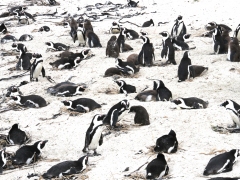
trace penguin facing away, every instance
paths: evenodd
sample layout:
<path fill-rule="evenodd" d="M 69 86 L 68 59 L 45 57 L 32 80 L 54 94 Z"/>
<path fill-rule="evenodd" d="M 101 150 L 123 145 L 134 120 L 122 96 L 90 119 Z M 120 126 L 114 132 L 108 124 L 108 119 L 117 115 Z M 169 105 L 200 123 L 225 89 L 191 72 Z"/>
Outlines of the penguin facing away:
<path fill-rule="evenodd" d="M 189 79 L 190 76 L 189 67 L 191 64 L 190 53 L 187 51 L 185 51 L 178 68 L 178 78 L 179 78 L 178 82 L 181 82 L 187 80 L 185 79 Z"/>
<path fill-rule="evenodd" d="M 206 167 L 204 170 L 203 175 L 207 176 L 213 174 L 217 174 L 227 172 L 233 171 L 232 170 L 234 164 L 237 160 L 240 155 L 240 150 L 238 149 L 232 149 L 231 151 L 220 154 L 212 158 L 211 158 Z"/>
<path fill-rule="evenodd" d="M 111 126 L 112 127 L 117 127 L 116 124 L 119 120 L 119 116 L 122 115 L 123 112 L 129 109 L 130 104 L 128 100 L 123 100 L 119 102 L 118 103 L 111 107 L 106 116 L 105 116 L 103 120 L 103 124 L 106 124 Z"/>
<path fill-rule="evenodd" d="M 240 105 L 238 104 L 234 101 L 229 99 L 230 100 L 227 100 L 220 105 L 221 106 L 225 107 L 232 119 L 234 124 L 233 123 L 233 128 L 235 128 L 239 129 L 240 127 Z"/>
<path fill-rule="evenodd" d="M 42 74 L 42 76 L 45 77 L 45 70 L 43 66 L 43 59 L 41 54 L 33 54 L 33 57 L 36 58 L 32 64 L 30 70 L 30 81 L 33 81 L 35 78 L 38 83 L 38 78 L 41 72 Z"/>
<path fill-rule="evenodd" d="M 130 62 L 134 64 L 135 65 L 139 65 L 138 56 L 138 54 L 133 53 L 135 54 L 130 54 L 127 58 L 127 62 Z M 142 61 L 141 57 L 140 60 L 141 61 Z"/>
<path fill-rule="evenodd" d="M 120 87 L 120 91 L 118 92 L 123 93 L 127 96 L 128 93 L 136 93 L 136 87 L 128 84 L 126 84 L 126 82 L 122 80 L 117 80 L 119 81 L 113 81 L 116 83 L 118 83 L 116 84 Z"/>
<path fill-rule="evenodd" d="M 89 30 L 87 30 L 85 34 L 86 38 L 87 38 L 88 46 L 91 48 L 98 47 L 102 47 L 101 43 L 100 42 L 99 38 L 93 31 Z"/>
<path fill-rule="evenodd" d="M 32 145 L 26 145 L 19 148 L 16 152 L 13 158 L 12 159 L 12 163 L 15 165 L 22 165 L 27 164 L 27 165 L 33 162 L 33 160 L 37 159 L 41 154 L 41 152 L 45 145 L 48 141 L 47 140 L 45 141 L 38 141 L 36 142 Z"/>
<path fill-rule="evenodd" d="M 146 125 L 150 125 L 149 116 L 149 115 L 146 109 L 142 106 L 131 106 L 130 111 L 129 109 L 129 114 L 130 112 L 134 112 L 136 113 L 134 118 L 134 122 L 135 124 Z"/>
<path fill-rule="evenodd" d="M 21 56 L 20 56 L 18 61 L 16 65 L 16 69 L 19 70 L 29 70 L 31 66 L 31 62 L 30 61 L 31 59 L 28 54 L 21 50 Z"/>
<path fill-rule="evenodd" d="M 176 133 L 172 130 L 171 130 L 168 135 L 164 135 L 157 139 L 155 148 L 154 149 L 155 152 L 174 153 L 177 151 L 178 146 L 178 142 L 176 137 Z"/>
<path fill-rule="evenodd" d="M 86 132 L 85 140 L 85 144 L 83 149 L 82 151 L 86 153 L 88 150 L 92 150 L 94 151 L 94 155 L 99 155 L 96 150 L 98 146 L 101 146 L 103 142 L 103 137 L 102 132 L 104 127 L 103 124 L 103 120 L 105 116 L 106 115 L 100 115 L 98 114 L 94 116 L 90 125 Z"/>
<path fill-rule="evenodd" d="M 170 101 L 172 99 L 172 95 L 171 91 L 167 88 L 163 82 L 164 81 L 158 80 L 154 80 L 154 86 L 157 86 L 153 88 L 156 89 L 157 89 L 158 96 L 160 101 Z"/>
<path fill-rule="evenodd" d="M 61 178 L 66 175 L 78 174 L 84 171 L 85 170 L 88 163 L 88 156 L 84 156 L 75 161 L 65 161 L 57 164 L 53 166 L 45 173 L 41 176 L 45 179 L 57 178 Z"/>
<path fill-rule="evenodd" d="M 207 108 L 209 103 L 207 102 L 209 101 L 205 101 L 201 99 L 195 97 L 191 97 L 189 98 L 178 98 L 172 101 L 175 104 L 177 109 L 203 109 Z"/>
<path fill-rule="evenodd" d="M 25 132 L 20 129 L 19 130 L 19 125 L 17 124 L 13 124 L 11 128 L 6 139 L 8 143 L 12 145 L 17 145 L 15 144 L 20 145 L 25 144 L 29 139 L 29 138 Z"/>
<path fill-rule="evenodd" d="M 1 150 L 0 153 L 0 174 L 4 173 L 3 172 L 3 168 L 6 164 L 7 163 L 7 159 L 5 151 L 5 148 Z"/>
<path fill-rule="evenodd" d="M 10 97 L 17 103 L 15 104 L 19 104 L 19 105 L 31 108 L 36 108 L 43 107 L 47 106 L 47 103 L 44 98 L 40 97 L 42 96 L 34 95 L 25 96 L 17 95 L 19 96 L 14 96 Z"/>
<path fill-rule="evenodd" d="M 97 103 L 97 102 L 92 99 L 88 98 L 81 98 L 74 100 L 70 100 L 62 101 L 62 102 L 69 110 L 73 110 L 81 113 L 85 113 L 91 111 L 92 111 L 98 108 L 101 108 L 101 105 Z"/>
<path fill-rule="evenodd" d="M 158 157 L 154 159 L 147 165 L 146 170 L 146 179 L 161 179 L 163 176 L 168 175 L 169 168 L 165 159 L 165 156 L 162 154 L 160 153 L 156 156 Z"/>

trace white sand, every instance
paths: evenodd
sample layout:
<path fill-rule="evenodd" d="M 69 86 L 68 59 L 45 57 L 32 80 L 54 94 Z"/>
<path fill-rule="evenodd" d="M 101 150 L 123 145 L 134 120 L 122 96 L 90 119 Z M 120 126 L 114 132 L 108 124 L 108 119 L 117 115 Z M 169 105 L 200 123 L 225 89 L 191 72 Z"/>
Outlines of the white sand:
<path fill-rule="evenodd" d="M 173 98 L 182 97 L 197 97 L 209 101 L 209 108 L 202 110 L 171 110 L 171 102 L 141 102 L 134 100 L 135 94 L 130 94 L 127 98 L 131 105 L 143 105 L 149 113 L 151 125 L 141 127 L 133 125 L 133 114 L 128 114 L 119 123 L 129 127 L 105 137 L 103 145 L 97 149 L 101 156 L 89 157 L 89 170 L 79 175 L 79 179 L 101 180 L 126 179 L 132 179 L 123 176 L 136 169 L 146 162 L 155 158 L 157 154 L 151 153 L 157 139 L 172 129 L 176 132 L 179 143 L 179 148 L 176 154 L 165 154 L 170 169 L 169 176 L 174 180 L 204 179 L 202 173 L 210 158 L 219 153 L 208 155 L 202 154 L 214 151 L 229 150 L 239 148 L 239 134 L 222 134 L 212 131 L 211 126 L 221 125 L 225 127 L 233 122 L 226 112 L 225 108 L 218 106 L 228 98 L 240 103 L 240 75 L 238 70 L 230 71 L 231 68 L 239 69 L 239 63 L 232 63 L 226 60 L 226 55 L 208 55 L 213 52 L 212 39 L 199 37 L 204 31 L 204 25 L 211 21 L 226 24 L 235 30 L 239 22 L 237 1 L 229 0 L 225 3 L 215 0 L 201 0 L 197 2 L 182 0 L 156 1 L 157 5 L 151 6 L 152 1 L 140 1 L 140 5 L 147 6 L 146 12 L 158 12 L 130 18 L 126 20 L 142 25 L 145 20 L 154 19 L 155 26 L 143 29 L 149 33 L 149 38 L 154 45 L 161 44 L 160 32 L 165 31 L 170 32 L 175 19 L 178 15 L 182 15 L 187 28 L 188 33 L 192 34 L 190 46 L 196 46 L 196 50 L 191 50 L 191 56 L 192 64 L 208 66 L 210 70 L 202 76 L 196 78 L 191 82 L 178 83 L 177 72 L 178 65 L 171 65 L 164 67 L 141 68 L 139 73 L 134 78 L 122 78 L 128 83 L 136 86 L 139 93 L 147 84 L 152 89 L 152 81 L 145 78 L 161 79 L 173 94 Z M 74 43 L 69 35 L 69 30 L 46 21 L 53 21 L 36 17 L 37 21 L 29 25 L 18 27 L 14 26 L 9 28 L 10 33 L 18 38 L 23 34 L 30 34 L 34 35 L 34 40 L 24 43 L 30 52 L 42 53 L 44 60 L 44 65 L 47 75 L 52 77 L 57 83 L 65 81 L 71 76 L 78 76 L 71 81 L 77 83 L 96 81 L 80 96 L 67 98 L 50 96 L 45 89 L 53 85 L 44 78 L 40 77 L 38 82 L 33 82 L 19 88 L 25 95 L 38 94 L 45 98 L 50 104 L 46 107 L 39 109 L 30 109 L 23 111 L 10 111 L 0 114 L 1 128 L 9 128 L 15 123 L 19 123 L 22 130 L 28 131 L 32 137 L 32 143 L 41 140 L 49 140 L 44 149 L 42 155 L 45 160 L 40 162 L 33 168 L 16 170 L 12 172 L 4 171 L 0 179 L 10 180 L 17 179 L 26 180 L 28 173 L 37 173 L 41 174 L 48 170 L 52 165 L 65 160 L 75 160 L 84 155 L 82 151 L 84 145 L 85 133 L 94 115 L 106 113 L 113 105 L 126 98 L 123 94 L 107 94 L 103 93 L 108 87 L 116 92 L 117 86 L 111 77 L 105 78 L 103 76 L 106 69 L 115 65 L 115 58 L 105 58 L 105 47 L 112 34 L 104 34 L 111 26 L 112 20 L 106 20 L 102 22 L 93 22 L 94 30 L 99 37 L 103 48 L 93 48 L 92 52 L 97 56 L 81 63 L 75 70 L 53 70 L 48 63 L 57 59 L 55 55 L 60 53 L 46 52 L 45 42 L 50 41 L 64 43 L 76 48 L 70 49 L 72 52 L 83 50 Z M 89 113 L 72 116 L 67 112 L 53 120 L 43 121 L 39 118 L 48 118 L 57 113 L 64 107 L 60 101 L 67 99 L 76 99 L 82 97 L 92 98 L 99 103 L 108 103 L 101 108 Z M 82 2 L 75 0 L 69 1 L 63 0 L 59 8 L 61 12 L 83 6 Z M 141 40 L 127 40 L 128 44 L 135 49 L 131 52 L 120 54 L 120 58 L 126 59 L 131 53 L 139 53 L 142 45 Z M 38 13 L 54 12 L 57 7 L 41 6 L 30 6 L 27 12 L 31 13 L 40 12 Z M 25 80 L 29 81 L 29 75 L 21 78 L 0 82 L 0 91 L 12 85 L 16 85 Z M 19 72 L 9 72 L 8 68 L 15 66 L 15 62 L 0 68 L 2 78 L 21 73 Z M 239 176 L 240 163 L 238 161 L 234 166 L 233 171 L 218 175 L 228 177 Z M 51 28 L 51 32 L 31 32 L 35 29 L 39 29 L 43 25 L 47 25 Z M 1 57 L 0 65 L 4 64 L 15 59 L 13 57 Z M 184 52 L 176 51 L 176 62 L 179 64 Z M 144 167 L 138 172 L 139 179 L 144 178 L 146 173 Z M 126 28 L 131 28 L 139 32 L 141 28 L 128 24 L 124 24 Z M 1 44 L 1 49 L 11 49 L 11 43 Z M 160 60 L 161 49 L 155 49 L 156 60 Z M 163 22 L 170 21 L 167 25 L 156 26 L 159 21 Z M 11 0 L 14 5 L 21 4 L 20 1 Z M 126 3 L 126 1 L 114 1 L 114 3 Z M 128 166 L 130 170 L 127 172 L 123 172 Z M 136 155 L 141 149 L 144 153 Z M 140 7 L 133 10 L 140 12 Z M 9 131 L 2 131 L 1 134 L 5 134 Z M 91 0 L 92 4 L 99 1 Z M 10 1 L 4 0 L 4 5 Z M 55 22 L 61 22 L 58 18 Z M 54 159 L 52 163 L 48 161 Z"/>

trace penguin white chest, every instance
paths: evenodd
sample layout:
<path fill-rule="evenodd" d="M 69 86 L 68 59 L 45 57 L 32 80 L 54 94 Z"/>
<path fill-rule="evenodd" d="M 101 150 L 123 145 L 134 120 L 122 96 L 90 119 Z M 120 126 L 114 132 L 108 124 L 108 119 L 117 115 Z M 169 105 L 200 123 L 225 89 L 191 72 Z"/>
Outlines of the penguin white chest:
<path fill-rule="evenodd" d="M 36 67 L 35 68 L 34 72 L 33 73 L 33 78 L 38 78 L 38 77 L 40 74 L 42 70 L 43 64 L 42 63 L 38 63 Z"/>
<path fill-rule="evenodd" d="M 102 134 L 103 128 L 102 126 L 98 127 L 97 128 L 97 129 L 94 134 L 92 138 L 91 143 L 90 143 L 88 148 L 90 149 L 88 150 L 93 150 L 97 149 L 97 148 L 99 145 L 99 141 Z"/>

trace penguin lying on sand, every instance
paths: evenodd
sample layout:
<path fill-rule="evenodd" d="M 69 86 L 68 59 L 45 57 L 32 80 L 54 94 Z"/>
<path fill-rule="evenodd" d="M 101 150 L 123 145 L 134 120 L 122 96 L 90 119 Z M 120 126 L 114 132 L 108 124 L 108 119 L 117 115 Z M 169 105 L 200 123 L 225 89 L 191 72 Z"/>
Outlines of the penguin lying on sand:
<path fill-rule="evenodd" d="M 5 152 L 5 148 L 1 150 L 0 153 L 0 176 L 3 172 L 3 167 L 6 165 L 7 161 L 7 156 Z"/>
<path fill-rule="evenodd" d="M 75 68 L 79 65 L 82 60 L 81 61 L 80 57 L 72 58 L 74 57 L 64 57 L 66 58 L 62 58 L 53 62 L 48 63 L 54 68 L 61 69 L 70 69 Z"/>
<path fill-rule="evenodd" d="M 130 107 L 129 114 L 130 112 L 134 112 L 136 113 L 134 119 L 134 123 L 136 124 L 145 125 L 149 125 L 150 123 L 149 119 L 149 115 L 146 109 L 142 106 L 131 106 L 131 109 Z"/>
<path fill-rule="evenodd" d="M 129 62 L 125 62 L 118 58 L 116 60 L 116 67 L 120 70 L 125 74 L 132 75 L 138 72 L 139 72 L 139 68 L 135 67 L 135 65 L 133 63 Z"/>
<path fill-rule="evenodd" d="M 69 50 L 70 46 L 67 46 L 61 43 L 46 42 L 45 44 L 48 46 L 47 49 L 48 50 L 60 51 L 64 51 Z"/>
<path fill-rule="evenodd" d="M 209 103 L 207 102 L 209 101 L 205 101 L 201 99 L 195 97 L 191 97 L 189 98 L 178 98 L 172 101 L 175 104 L 177 109 L 203 109 L 207 108 Z"/>
<path fill-rule="evenodd" d="M 45 99 L 40 96 L 36 95 L 23 96 L 19 95 L 17 96 L 12 96 L 11 98 L 18 104 L 25 107 L 34 108 L 43 107 L 47 106 L 47 103 Z"/>
<path fill-rule="evenodd" d="M 149 67 L 153 65 L 153 60 L 155 60 L 154 49 L 152 42 L 151 44 L 149 38 L 145 36 L 141 36 L 141 37 L 144 42 L 144 43 L 140 52 L 138 56 L 138 60 L 139 64 L 143 65 L 144 67 L 145 65 Z"/>
<path fill-rule="evenodd" d="M 3 43 L 13 42 L 17 41 L 16 37 L 15 37 L 11 35 L 5 35 L 5 36 L 1 38 L 1 43 L 2 43 L 5 44 Z"/>
<path fill-rule="evenodd" d="M 136 93 L 136 87 L 128 84 L 126 84 L 126 82 L 122 80 L 117 80 L 119 81 L 113 81 L 116 83 L 118 83 L 116 84 L 120 87 L 120 91 L 118 92 L 123 93 L 127 96 L 128 93 Z"/>
<path fill-rule="evenodd" d="M 26 34 L 22 35 L 19 39 L 19 41 L 28 41 L 33 40 L 33 36 L 31 35 Z"/>
<path fill-rule="evenodd" d="M 25 144 L 28 140 L 29 142 L 29 138 L 25 132 L 20 129 L 19 130 L 19 125 L 17 124 L 13 124 L 11 128 L 6 139 L 8 143 L 12 145 L 17 145 L 15 144 L 20 145 Z"/>

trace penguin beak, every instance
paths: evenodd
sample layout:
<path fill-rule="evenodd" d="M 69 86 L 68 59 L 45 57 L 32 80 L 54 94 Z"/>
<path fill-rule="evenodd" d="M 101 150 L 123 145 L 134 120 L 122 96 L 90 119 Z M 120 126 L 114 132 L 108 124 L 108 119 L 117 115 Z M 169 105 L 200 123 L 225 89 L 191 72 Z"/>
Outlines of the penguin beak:
<path fill-rule="evenodd" d="M 41 143 L 45 144 L 49 141 L 47 140 L 46 140 Z"/>

